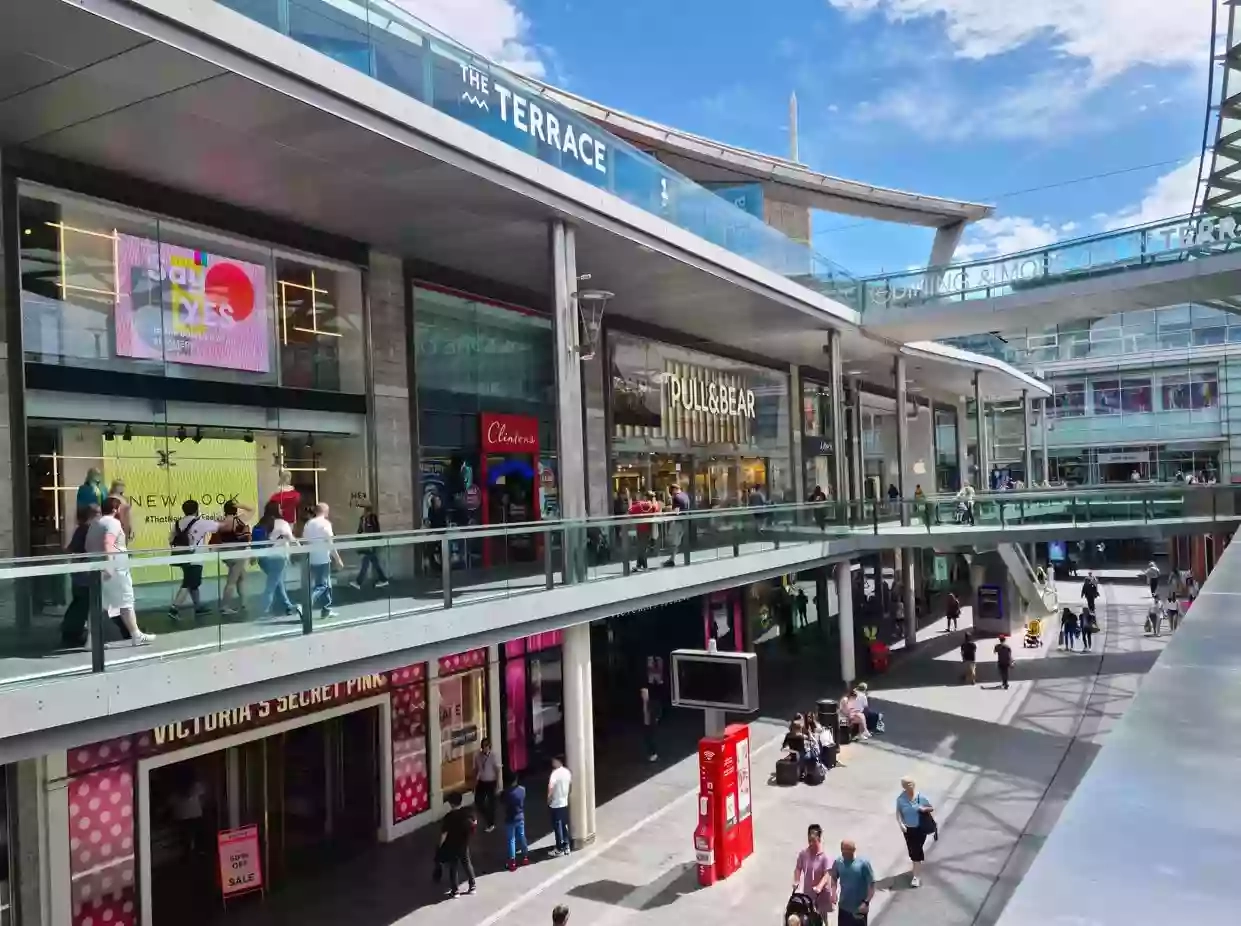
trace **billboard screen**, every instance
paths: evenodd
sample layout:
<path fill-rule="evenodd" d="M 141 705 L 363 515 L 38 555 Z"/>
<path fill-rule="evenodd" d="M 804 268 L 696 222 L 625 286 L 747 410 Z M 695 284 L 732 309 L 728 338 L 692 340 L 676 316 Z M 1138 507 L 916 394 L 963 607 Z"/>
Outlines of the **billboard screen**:
<path fill-rule="evenodd" d="M 267 269 L 261 265 L 126 234 L 117 234 L 117 256 L 116 355 L 242 371 L 265 373 L 270 369 L 270 336 Z"/>

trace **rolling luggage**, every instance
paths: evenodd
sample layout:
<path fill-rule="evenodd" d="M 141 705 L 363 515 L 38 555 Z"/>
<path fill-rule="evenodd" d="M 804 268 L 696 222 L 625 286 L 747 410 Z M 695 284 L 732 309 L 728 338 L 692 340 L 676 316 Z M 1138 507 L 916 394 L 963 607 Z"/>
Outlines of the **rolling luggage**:
<path fill-rule="evenodd" d="M 794 756 L 785 756 L 777 761 L 775 771 L 776 785 L 781 786 L 795 786 L 800 779 L 799 771 L 800 761 Z"/>
<path fill-rule="evenodd" d="M 822 784 L 826 777 L 827 769 L 821 762 L 817 762 L 812 765 L 808 766 L 805 775 L 805 782 L 810 785 L 817 785 Z"/>

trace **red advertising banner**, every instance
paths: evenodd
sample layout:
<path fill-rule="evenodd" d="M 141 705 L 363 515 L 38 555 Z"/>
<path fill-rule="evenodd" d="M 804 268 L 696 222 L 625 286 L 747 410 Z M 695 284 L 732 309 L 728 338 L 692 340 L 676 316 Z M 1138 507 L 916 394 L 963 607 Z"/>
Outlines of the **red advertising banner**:
<path fill-rule="evenodd" d="M 224 897 L 262 889 L 263 883 L 261 868 L 259 834 L 257 824 L 230 830 L 223 830 L 218 833 L 218 856 L 221 888 Z"/>
<path fill-rule="evenodd" d="M 481 413 L 481 445 L 484 452 L 515 453 L 538 456 L 540 449 L 538 420 L 532 417 L 491 413 Z"/>

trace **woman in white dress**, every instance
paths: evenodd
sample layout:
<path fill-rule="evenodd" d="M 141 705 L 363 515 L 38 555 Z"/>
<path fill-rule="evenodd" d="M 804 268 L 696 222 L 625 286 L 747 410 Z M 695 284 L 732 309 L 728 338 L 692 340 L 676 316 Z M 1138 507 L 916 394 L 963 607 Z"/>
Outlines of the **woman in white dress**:
<path fill-rule="evenodd" d="M 110 495 L 102 501 L 100 517 L 91 525 L 86 542 L 87 552 L 107 554 L 107 564 L 101 572 L 101 604 L 110 618 L 119 617 L 129 635 L 130 643 L 134 646 L 147 645 L 155 639 L 155 635 L 142 632 L 136 621 L 133 583 L 129 568 L 125 528 L 118 516 L 125 504 L 124 499 Z"/>

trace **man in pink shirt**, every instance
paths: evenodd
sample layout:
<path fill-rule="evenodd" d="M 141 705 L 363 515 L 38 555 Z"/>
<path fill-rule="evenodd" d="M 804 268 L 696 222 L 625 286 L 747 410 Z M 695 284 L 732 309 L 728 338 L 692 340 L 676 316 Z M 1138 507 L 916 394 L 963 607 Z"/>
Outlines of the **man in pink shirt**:
<path fill-rule="evenodd" d="M 822 843 L 822 829 L 817 823 L 808 826 L 806 847 L 797 855 L 792 891 L 808 894 L 814 901 L 816 910 L 822 918 L 826 918 L 833 908 L 833 903 L 830 882 L 830 874 L 831 860 L 823 850 Z"/>

